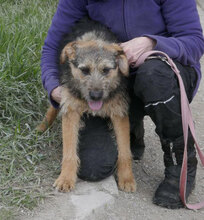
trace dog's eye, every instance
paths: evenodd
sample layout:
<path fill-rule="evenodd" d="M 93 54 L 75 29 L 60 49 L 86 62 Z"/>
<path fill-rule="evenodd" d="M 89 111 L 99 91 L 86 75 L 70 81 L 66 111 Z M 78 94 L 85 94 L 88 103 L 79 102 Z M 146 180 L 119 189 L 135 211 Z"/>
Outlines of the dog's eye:
<path fill-rule="evenodd" d="M 90 69 L 87 67 L 83 67 L 79 68 L 82 72 L 85 76 L 86 75 L 90 74 Z"/>
<path fill-rule="evenodd" d="M 103 67 L 102 73 L 103 71 L 103 75 L 107 75 L 109 73 L 110 69 L 111 68 L 106 67 L 104 69 Z"/>

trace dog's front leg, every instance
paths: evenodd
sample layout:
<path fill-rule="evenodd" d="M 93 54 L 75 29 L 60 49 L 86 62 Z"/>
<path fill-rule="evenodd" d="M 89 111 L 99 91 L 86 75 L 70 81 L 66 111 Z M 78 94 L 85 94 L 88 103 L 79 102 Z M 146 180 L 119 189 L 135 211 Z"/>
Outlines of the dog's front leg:
<path fill-rule="evenodd" d="M 130 148 L 130 130 L 129 119 L 128 117 L 124 117 L 114 116 L 116 117 L 112 117 L 112 121 L 114 128 L 115 133 L 118 147 L 118 156 L 117 167 L 118 185 L 121 190 L 128 192 L 134 192 L 136 189 L 136 185 L 133 174 L 132 169 L 132 160 Z"/>
<path fill-rule="evenodd" d="M 65 192 L 69 191 L 75 187 L 75 185 L 77 177 L 77 172 L 79 163 L 79 159 L 77 155 L 77 151 L 78 133 L 79 129 L 80 115 L 76 112 L 72 111 L 69 111 L 69 112 L 63 115 L 62 118 L 62 125 L 63 145 L 63 157 L 62 162 L 61 173 L 57 180 L 55 181 L 54 185 L 59 191 L 63 191 Z"/>

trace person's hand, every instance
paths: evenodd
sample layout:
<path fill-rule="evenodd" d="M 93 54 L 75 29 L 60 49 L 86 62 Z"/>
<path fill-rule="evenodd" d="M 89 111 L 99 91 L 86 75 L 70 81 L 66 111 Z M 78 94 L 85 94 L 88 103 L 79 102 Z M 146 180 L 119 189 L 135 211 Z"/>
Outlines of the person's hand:
<path fill-rule="evenodd" d="M 51 95 L 52 99 L 58 103 L 60 104 L 61 100 L 61 87 L 59 86 L 57 87 L 56 88 L 52 90 Z"/>
<path fill-rule="evenodd" d="M 130 65 L 134 65 L 134 63 L 138 60 L 139 56 L 146 52 L 153 50 L 156 44 L 155 40 L 152 39 L 148 37 L 138 37 L 131 40 L 120 44 L 120 45 L 125 53 L 127 57 L 128 61 L 128 62 Z"/>

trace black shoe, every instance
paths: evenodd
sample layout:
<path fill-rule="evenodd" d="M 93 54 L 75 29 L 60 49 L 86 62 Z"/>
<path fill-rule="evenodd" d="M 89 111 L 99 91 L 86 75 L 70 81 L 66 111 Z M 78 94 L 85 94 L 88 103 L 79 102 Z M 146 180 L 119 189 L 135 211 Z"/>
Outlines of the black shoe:
<path fill-rule="evenodd" d="M 165 169 L 165 178 L 160 184 L 156 191 L 153 199 L 153 203 L 157 205 L 171 209 L 177 209 L 185 207 L 180 197 L 180 192 L 179 188 L 180 176 L 181 166 L 172 166 Z M 186 198 L 188 198 L 189 195 L 194 188 L 195 184 L 195 178 L 192 178 L 191 180 L 187 182 L 186 194 Z"/>
<path fill-rule="evenodd" d="M 130 136 L 130 144 L 132 155 L 134 160 L 141 160 L 143 158 L 145 147 L 143 138 L 142 138 L 139 140 L 136 139 L 135 135 L 131 133 Z"/>
<path fill-rule="evenodd" d="M 168 152 L 171 152 L 170 147 L 170 142 L 169 144 L 162 142 L 162 148 L 164 151 L 164 163 L 166 168 L 165 169 L 165 178 L 160 184 L 156 191 L 153 199 L 153 203 L 160 206 L 172 209 L 176 209 L 184 207 L 180 197 L 180 185 L 179 187 L 180 180 L 180 176 L 181 168 L 182 164 L 184 143 L 183 142 L 183 137 L 182 137 L 173 142 L 173 144 L 172 153 L 176 153 L 175 154 L 175 160 L 172 159 L 172 154 L 170 153 Z M 194 144 L 191 134 L 188 139 L 188 166 L 187 177 L 186 196 L 186 200 L 195 186 L 195 181 L 197 165 L 196 153 L 195 151 Z M 177 165 L 172 165 L 173 161 L 176 161 Z"/>

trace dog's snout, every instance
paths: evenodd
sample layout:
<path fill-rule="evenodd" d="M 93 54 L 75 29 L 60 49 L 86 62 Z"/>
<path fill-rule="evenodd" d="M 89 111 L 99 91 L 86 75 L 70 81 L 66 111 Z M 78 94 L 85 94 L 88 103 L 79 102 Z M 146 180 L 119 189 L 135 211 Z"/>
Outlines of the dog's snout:
<path fill-rule="evenodd" d="M 103 91 L 91 91 L 90 90 L 89 95 L 91 99 L 96 101 L 101 99 L 103 95 Z"/>

